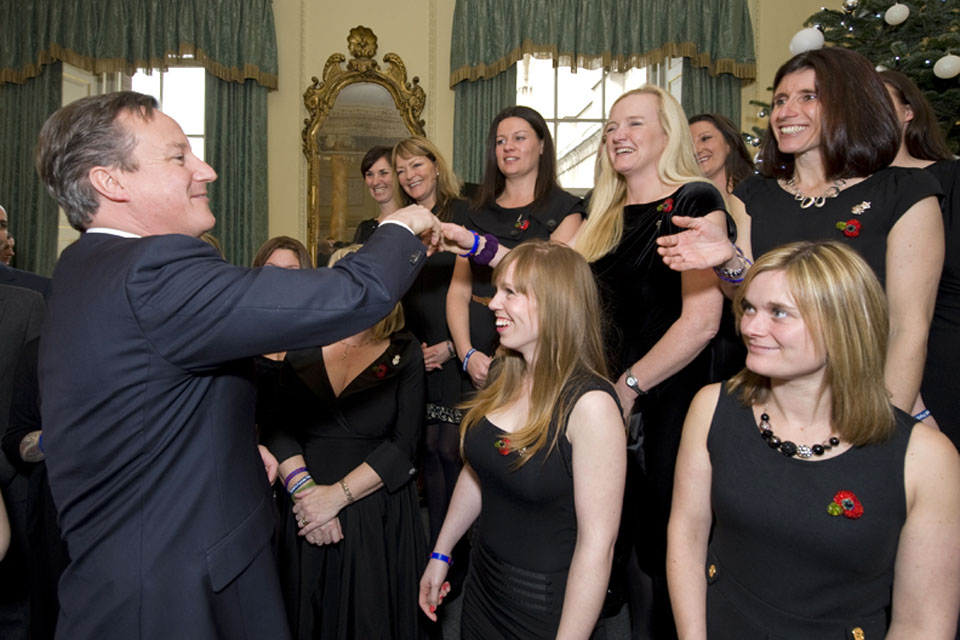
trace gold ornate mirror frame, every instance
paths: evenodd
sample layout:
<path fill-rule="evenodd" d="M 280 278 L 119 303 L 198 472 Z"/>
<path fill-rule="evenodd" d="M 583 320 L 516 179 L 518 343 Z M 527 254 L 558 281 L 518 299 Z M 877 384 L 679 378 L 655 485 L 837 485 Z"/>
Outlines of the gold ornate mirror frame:
<path fill-rule="evenodd" d="M 419 85 L 419 77 L 415 76 L 408 82 L 405 64 L 395 53 L 388 53 L 383 56 L 384 68 L 374 59 L 378 48 L 377 38 L 370 28 L 358 26 L 350 30 L 347 40 L 349 53 L 354 57 L 347 62 L 344 54 L 336 53 L 328 58 L 324 67 L 322 82 L 315 75 L 304 93 L 304 103 L 309 114 L 302 133 L 303 151 L 308 164 L 307 208 L 308 220 L 308 249 L 316 261 L 321 216 L 319 195 L 321 154 L 320 149 L 321 128 L 328 117 L 342 91 L 351 85 L 369 83 L 381 86 L 389 93 L 404 124 L 411 134 L 425 135 L 424 122 L 420 117 L 426 101 L 425 91 Z M 346 60 L 346 70 L 341 66 Z"/>

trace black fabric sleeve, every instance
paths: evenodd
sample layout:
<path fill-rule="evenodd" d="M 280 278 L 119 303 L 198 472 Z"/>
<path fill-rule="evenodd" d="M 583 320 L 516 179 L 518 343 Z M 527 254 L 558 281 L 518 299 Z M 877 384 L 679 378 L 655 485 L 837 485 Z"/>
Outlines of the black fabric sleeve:
<path fill-rule="evenodd" d="M 365 460 L 379 476 L 388 492 L 393 492 L 402 487 L 414 477 L 416 473 L 414 462 L 416 455 L 425 413 L 425 373 L 421 348 L 411 334 L 403 333 L 406 344 L 401 356 L 401 365 L 396 398 L 398 403 L 396 424 L 390 439 L 379 446 Z"/>

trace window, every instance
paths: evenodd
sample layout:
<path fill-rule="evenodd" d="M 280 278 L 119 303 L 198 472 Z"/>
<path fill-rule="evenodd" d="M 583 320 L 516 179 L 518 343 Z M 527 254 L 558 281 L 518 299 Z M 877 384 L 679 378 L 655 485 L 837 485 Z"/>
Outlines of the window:
<path fill-rule="evenodd" d="M 542 60 L 525 55 L 517 70 L 517 104 L 532 107 L 542 114 L 552 132 L 557 152 L 558 179 L 564 188 L 582 194 L 593 187 L 596 154 L 601 137 L 605 118 L 613 102 L 625 92 L 650 82 L 665 86 L 676 96 L 680 83 L 671 71 L 681 67 L 681 59 L 670 60 L 667 64 L 621 72 L 610 72 L 600 69 L 578 69 L 575 74 L 568 68 L 554 68 L 551 59 Z"/>
<path fill-rule="evenodd" d="M 162 112 L 172 118 L 180 125 L 190 142 L 192 151 L 198 157 L 204 160 L 205 129 L 204 131 L 205 70 L 201 67 L 171 67 L 165 73 L 154 69 L 149 75 L 144 69 L 140 69 L 131 77 L 131 86 L 132 90 L 154 96 L 159 101 Z"/>

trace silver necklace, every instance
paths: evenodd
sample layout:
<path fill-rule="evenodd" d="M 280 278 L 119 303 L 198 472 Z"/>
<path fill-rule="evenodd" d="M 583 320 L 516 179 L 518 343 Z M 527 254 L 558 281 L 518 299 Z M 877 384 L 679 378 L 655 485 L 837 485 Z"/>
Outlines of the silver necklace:
<path fill-rule="evenodd" d="M 846 181 L 842 178 L 837 180 L 819 196 L 807 196 L 796 187 L 795 175 L 783 183 L 789 192 L 793 194 L 795 200 L 799 202 L 802 209 L 806 209 L 812 206 L 819 208 L 823 207 L 827 199 L 834 198 L 838 196 Z"/>

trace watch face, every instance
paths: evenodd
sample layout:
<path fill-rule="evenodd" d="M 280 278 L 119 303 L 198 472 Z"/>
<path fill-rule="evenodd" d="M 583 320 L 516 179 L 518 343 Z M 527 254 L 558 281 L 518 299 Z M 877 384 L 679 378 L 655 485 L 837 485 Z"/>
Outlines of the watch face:
<path fill-rule="evenodd" d="M 628 386 L 632 388 L 636 387 L 638 382 L 638 380 L 633 376 L 628 376 L 625 381 L 627 385 Z"/>

